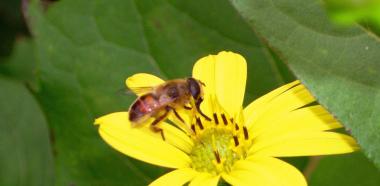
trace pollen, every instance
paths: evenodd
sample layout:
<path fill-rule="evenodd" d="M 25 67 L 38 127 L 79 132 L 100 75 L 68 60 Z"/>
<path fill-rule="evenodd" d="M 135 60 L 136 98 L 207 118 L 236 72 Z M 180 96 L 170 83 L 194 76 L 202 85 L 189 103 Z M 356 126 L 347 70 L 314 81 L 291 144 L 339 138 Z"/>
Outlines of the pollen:
<path fill-rule="evenodd" d="M 246 150 L 249 144 L 246 132 L 238 124 L 233 122 L 233 119 L 227 120 L 226 114 L 220 114 L 214 113 L 213 115 L 214 121 L 201 120 L 200 118 L 195 119 L 195 124 L 192 125 L 194 145 L 189 155 L 192 161 L 192 167 L 199 172 L 207 172 L 216 175 L 225 172 L 230 172 L 235 162 L 246 157 Z M 220 125 L 219 121 L 223 121 L 223 125 Z"/>

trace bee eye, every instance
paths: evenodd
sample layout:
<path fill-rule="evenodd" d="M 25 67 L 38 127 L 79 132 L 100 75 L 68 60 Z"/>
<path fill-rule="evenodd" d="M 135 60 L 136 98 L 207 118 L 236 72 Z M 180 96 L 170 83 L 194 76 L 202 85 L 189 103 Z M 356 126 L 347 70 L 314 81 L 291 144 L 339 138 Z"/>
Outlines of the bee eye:
<path fill-rule="evenodd" d="M 169 97 L 173 98 L 177 98 L 179 95 L 179 93 L 176 87 L 169 87 L 167 93 Z"/>
<path fill-rule="evenodd" d="M 197 99 L 200 95 L 200 88 L 199 84 L 196 80 L 192 78 L 188 78 L 189 90 L 193 98 Z"/>

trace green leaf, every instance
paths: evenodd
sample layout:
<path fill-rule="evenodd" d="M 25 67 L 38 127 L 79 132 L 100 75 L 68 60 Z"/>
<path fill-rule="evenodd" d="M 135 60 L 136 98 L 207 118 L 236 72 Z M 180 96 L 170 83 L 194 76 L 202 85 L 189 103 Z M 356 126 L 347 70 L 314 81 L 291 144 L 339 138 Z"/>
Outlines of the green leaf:
<path fill-rule="evenodd" d="M 152 73 L 163 78 L 181 78 L 191 75 L 192 67 L 196 60 L 208 54 L 214 54 L 222 50 L 231 50 L 240 53 L 247 57 L 249 70 L 247 102 L 292 79 L 284 66 L 278 65 L 278 60 L 272 54 L 257 38 L 228 2 L 215 0 L 205 2 L 201 7 L 198 2 L 189 1 L 139 0 L 95 0 L 91 1 L 79 0 L 63 0 L 50 5 L 46 12 L 41 11 L 37 0 L 28 7 L 37 48 L 39 80 L 40 87 L 36 94 L 43 107 L 55 138 L 57 185 L 118 185 L 122 184 L 145 185 L 164 173 L 164 169 L 133 160 L 114 150 L 101 140 L 93 123 L 95 118 L 108 113 L 126 110 L 135 97 L 117 94 L 119 90 L 124 88 L 124 79 L 135 73 L 142 72 Z M 222 12 L 218 16 L 215 11 Z"/>
<path fill-rule="evenodd" d="M 380 112 L 380 81 L 379 77 L 380 69 L 380 45 L 378 39 L 356 26 L 344 28 L 331 24 L 325 12 L 320 3 L 312 0 L 299 0 L 288 2 L 277 0 L 270 1 L 262 0 L 243 0 L 239 1 L 231 1 L 236 8 L 256 32 L 272 46 L 288 64 L 295 74 L 312 92 L 321 104 L 327 107 L 346 127 L 358 141 L 367 156 L 380 167 L 380 122 L 380 118 L 376 113 Z"/>
<path fill-rule="evenodd" d="M 373 31 L 380 37 L 380 0 L 363 0 L 359 1 L 353 0 L 325 0 L 325 5 L 331 18 L 338 23 L 345 25 L 352 25 L 357 22 L 361 24 L 366 28 L 368 28 Z"/>
<path fill-rule="evenodd" d="M 343 23 L 353 23 L 353 22 L 367 19 L 375 21 L 380 21 L 380 14 L 379 10 L 380 6 L 380 1 L 378 0 L 362 0 L 359 4 L 357 1 L 351 0 L 325 0 L 326 4 L 326 8 L 330 11 L 334 18 Z"/>
<path fill-rule="evenodd" d="M 334 186 L 338 185 L 351 186 L 376 186 L 380 185 L 380 171 L 361 153 L 355 153 L 350 155 L 340 156 L 323 157 L 314 171 L 309 181 L 309 186 Z"/>
<path fill-rule="evenodd" d="M 36 69 L 36 57 L 34 51 L 34 44 L 32 40 L 24 38 L 20 39 L 16 43 L 11 55 L 8 59 L 4 60 L 4 62 L 0 63 L 0 73 L 4 75 L 23 82 L 27 83 L 28 86 L 36 90 L 38 87 L 36 79 L 37 72 Z"/>
<path fill-rule="evenodd" d="M 0 176 L 0 185 L 21 185 L 40 186 L 44 185 L 48 186 L 54 184 L 54 175 L 52 151 L 50 146 L 49 133 L 46 121 L 42 112 L 34 97 L 30 93 L 23 84 L 0 76 L 0 117 L 2 121 L 0 125 L 0 163 L 1 167 Z"/>

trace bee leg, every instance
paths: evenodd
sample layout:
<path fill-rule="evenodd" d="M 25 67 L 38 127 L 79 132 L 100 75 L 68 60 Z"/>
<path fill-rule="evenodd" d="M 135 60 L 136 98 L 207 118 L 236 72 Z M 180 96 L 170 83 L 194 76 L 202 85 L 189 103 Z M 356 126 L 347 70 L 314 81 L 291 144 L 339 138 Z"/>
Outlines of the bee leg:
<path fill-rule="evenodd" d="M 179 114 L 173 107 L 172 109 L 176 117 L 183 123 L 184 123 L 184 120 L 183 119 Z"/>
<path fill-rule="evenodd" d="M 181 124 L 179 124 L 179 121 L 177 124 L 178 126 L 189 134 L 194 134 L 194 132 L 186 122 L 185 124 L 185 121 L 173 107 L 169 106 L 168 105 L 166 109 L 170 111 L 170 110 L 174 110 L 173 111 L 175 115 L 181 122 Z"/>
<path fill-rule="evenodd" d="M 206 120 L 211 121 L 211 119 L 201 111 L 200 106 L 201 102 L 202 104 L 203 98 L 199 98 L 196 102 L 195 105 L 197 110 Z"/>
<path fill-rule="evenodd" d="M 153 132 L 158 133 L 156 132 L 160 132 L 161 136 L 164 141 L 166 140 L 163 129 L 160 128 L 156 126 L 152 125 L 151 126 L 151 130 L 153 130 Z"/>
<path fill-rule="evenodd" d="M 156 125 L 158 124 L 166 118 L 169 112 L 168 108 L 167 110 L 166 108 L 166 112 L 162 115 L 158 117 L 151 123 L 150 127 L 153 132 L 160 132 L 161 134 L 162 139 L 165 141 L 165 137 L 164 134 L 163 129 L 160 128 Z"/>

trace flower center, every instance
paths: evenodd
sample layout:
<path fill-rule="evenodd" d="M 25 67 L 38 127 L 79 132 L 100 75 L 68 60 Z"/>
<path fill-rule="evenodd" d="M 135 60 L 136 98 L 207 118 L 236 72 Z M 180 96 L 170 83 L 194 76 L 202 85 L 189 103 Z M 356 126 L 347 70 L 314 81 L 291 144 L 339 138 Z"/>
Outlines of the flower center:
<path fill-rule="evenodd" d="M 195 123 L 191 127 L 194 133 L 193 136 L 194 145 L 189 155 L 190 155 L 192 162 L 192 167 L 199 172 L 207 172 L 216 175 L 225 172 L 230 172 L 235 162 L 246 157 L 246 151 L 250 144 L 247 129 L 235 122 L 233 118 L 227 119 L 226 115 L 224 112 L 220 113 L 214 113 L 211 121 L 205 120 L 201 120 L 200 117 L 196 117 Z"/>
<path fill-rule="evenodd" d="M 225 171 L 230 171 L 233 164 L 238 160 L 242 158 L 241 154 L 234 150 L 234 145 L 230 143 L 234 136 L 227 130 L 214 128 L 206 130 L 195 140 L 194 146 L 190 154 L 193 164 L 193 168 L 201 172 L 208 172 L 216 174 Z"/>

